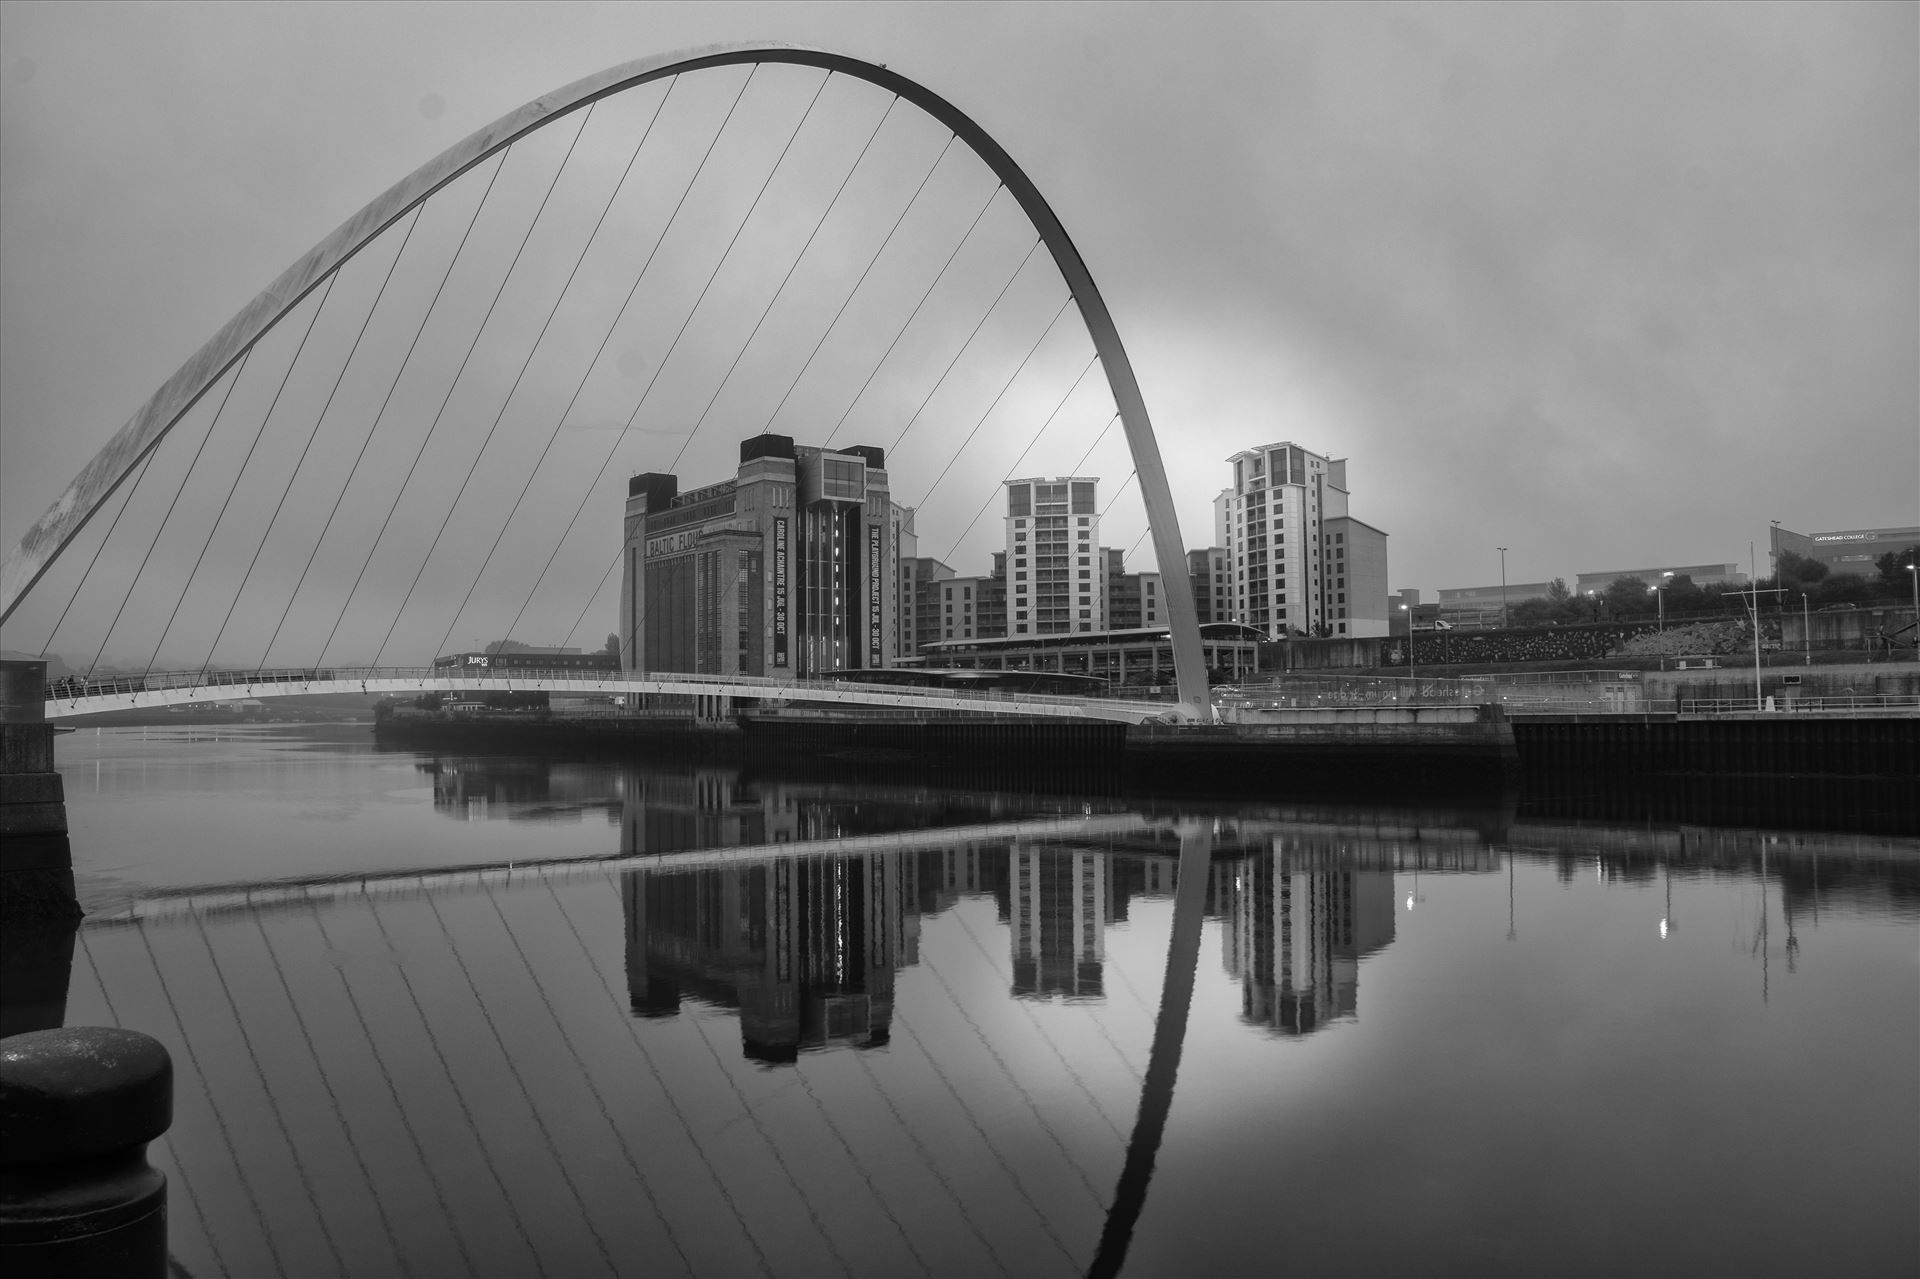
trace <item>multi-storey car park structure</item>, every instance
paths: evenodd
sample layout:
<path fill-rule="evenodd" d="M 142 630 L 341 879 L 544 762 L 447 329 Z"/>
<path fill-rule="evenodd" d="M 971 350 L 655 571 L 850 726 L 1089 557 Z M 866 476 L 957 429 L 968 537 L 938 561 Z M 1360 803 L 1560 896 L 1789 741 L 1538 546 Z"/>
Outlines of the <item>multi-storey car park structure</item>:
<path fill-rule="evenodd" d="M 941 641 L 923 646 L 920 660 L 929 668 L 1005 671 L 1040 671 L 1100 678 L 1112 685 L 1162 683 L 1171 673 L 1172 654 L 1169 628 L 1163 625 L 1129 630 Z M 1235 683 L 1258 672 L 1264 633 L 1251 626 L 1219 622 L 1207 624 L 1201 630 L 1203 659 L 1218 683 Z"/>
<path fill-rule="evenodd" d="M 1345 636 L 1383 636 L 1388 633 L 1387 534 L 1349 515 L 1346 460 L 1327 458 L 1287 441 L 1240 452 L 1230 459 L 1234 483 L 1216 497 L 1216 540 L 1226 553 L 1229 579 L 1223 596 L 1212 599 L 1212 619 L 1235 621 L 1260 628 L 1275 638 L 1294 633 Z"/>

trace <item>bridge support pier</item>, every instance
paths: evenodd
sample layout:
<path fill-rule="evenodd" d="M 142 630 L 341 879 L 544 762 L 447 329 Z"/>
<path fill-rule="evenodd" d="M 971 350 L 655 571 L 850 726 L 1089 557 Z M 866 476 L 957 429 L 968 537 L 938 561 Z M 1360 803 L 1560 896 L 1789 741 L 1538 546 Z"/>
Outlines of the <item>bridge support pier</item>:
<path fill-rule="evenodd" d="M 44 661 L 0 661 L 0 1036 L 63 1025 L 75 932 L 82 913 L 76 899 L 61 777 L 54 768 L 54 726 L 44 719 Z"/>
<path fill-rule="evenodd" d="M 77 919 L 80 913 L 75 896 L 62 783 L 54 762 L 54 726 L 45 720 L 45 661 L 8 659 L 0 662 L 0 924 L 33 919 Z"/>

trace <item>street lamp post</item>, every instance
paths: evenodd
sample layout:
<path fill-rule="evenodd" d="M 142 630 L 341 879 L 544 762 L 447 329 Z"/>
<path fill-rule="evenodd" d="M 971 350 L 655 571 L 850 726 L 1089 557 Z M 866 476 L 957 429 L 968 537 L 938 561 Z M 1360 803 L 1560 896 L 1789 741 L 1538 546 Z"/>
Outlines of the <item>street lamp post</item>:
<path fill-rule="evenodd" d="M 1667 580 L 1674 576 L 1673 571 L 1666 571 L 1661 574 L 1662 580 L 1648 589 L 1657 595 L 1658 617 L 1658 628 L 1659 632 L 1664 632 L 1664 593 L 1669 584 Z"/>
<path fill-rule="evenodd" d="M 1501 564 L 1502 629 L 1507 628 L 1509 624 L 1507 600 L 1505 557 L 1508 547 L 1501 546 L 1496 549 L 1500 552 Z"/>
<path fill-rule="evenodd" d="M 1920 660 L 1920 556 L 1915 561 L 1909 563 L 1908 567 L 1913 586 L 1915 615 L 1913 625 L 1916 653 L 1916 660 Z"/>

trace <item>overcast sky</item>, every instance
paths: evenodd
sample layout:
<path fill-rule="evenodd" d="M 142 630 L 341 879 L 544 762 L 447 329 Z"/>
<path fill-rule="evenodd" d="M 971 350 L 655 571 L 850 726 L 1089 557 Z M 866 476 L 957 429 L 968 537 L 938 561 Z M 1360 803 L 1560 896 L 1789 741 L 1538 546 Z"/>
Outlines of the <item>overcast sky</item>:
<path fill-rule="evenodd" d="M 617 62 L 699 44 L 764 37 L 825 47 L 882 62 L 953 100 L 980 121 L 1035 179 L 1076 241 L 1112 309 L 1155 419 L 1189 547 L 1212 541 L 1212 500 L 1239 448 L 1289 439 L 1350 462 L 1353 514 L 1389 532 L 1392 586 L 1517 583 L 1615 566 L 1742 561 L 1773 519 L 1803 531 L 1920 523 L 1920 77 L 1915 6 L 149 5 L 0 6 L 0 535 L 8 547 L 137 406 L 237 309 L 354 210 L 444 147 L 537 95 Z M 690 327 L 661 397 L 611 465 L 663 470 L 665 443 L 698 414 L 886 100 L 855 85 L 826 93 L 774 191 L 760 269 L 716 291 L 737 326 Z M 935 135 L 893 119 L 757 344 L 766 373 L 742 374 L 682 465 L 687 484 L 720 479 L 781 359 L 799 360 L 938 148 Z M 1056 277 L 1027 271 L 894 465 L 897 496 L 922 496 L 1063 299 Z M 1056 332 L 937 490 L 922 523 L 923 553 L 942 554 L 1085 362 L 1084 337 Z M 854 411 L 838 441 L 889 442 L 1024 250 L 1023 231 L 992 211 L 969 249 L 946 318 Z M 730 187 L 742 210 L 817 86 L 818 73 L 769 76 L 744 101 Z M 880 283 L 870 330 L 883 340 L 992 188 L 962 167 L 941 170 L 920 267 L 903 268 L 892 322 Z M 741 82 L 737 71 L 663 107 L 658 157 L 682 182 Z M 609 187 L 659 96 L 608 109 L 581 144 Z M 643 331 L 615 343 L 624 377 L 644 377 L 693 294 L 663 285 Z M 1076 405 L 1022 473 L 1068 469 L 1093 441 L 1110 408 Z M 425 217 L 396 288 L 422 304 L 435 279 L 430 240 L 465 217 L 451 190 L 442 225 Z M 836 410 L 824 390 L 776 427 L 818 443 L 860 382 L 850 351 Z M 583 459 L 616 438 L 618 387 L 581 410 Z M 597 581 L 618 514 L 586 511 L 593 538 L 567 544 Z M 1112 493 L 1129 469 L 1115 431 L 1088 465 Z M 1141 528 L 1137 501 L 1123 494 L 1109 518 L 1110 545 L 1132 546 Z M 998 525 L 982 524 L 955 553 L 956 568 L 981 572 Z M 533 377 L 568 387 L 582 368 L 597 333 L 582 317 L 580 369 L 540 366 Z M 354 555 L 321 555 L 322 583 L 345 585 Z M 381 328 L 369 339 L 398 354 L 411 330 Z M 370 253 L 360 288 L 370 300 L 386 260 Z M 6 641 L 38 648 L 50 618 Z"/>

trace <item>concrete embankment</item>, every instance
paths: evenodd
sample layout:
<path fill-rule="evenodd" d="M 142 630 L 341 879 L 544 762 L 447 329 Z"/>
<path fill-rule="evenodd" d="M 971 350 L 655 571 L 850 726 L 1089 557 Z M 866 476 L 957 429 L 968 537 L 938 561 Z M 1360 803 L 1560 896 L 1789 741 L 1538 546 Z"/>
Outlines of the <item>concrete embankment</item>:
<path fill-rule="evenodd" d="M 382 744 L 399 748 L 472 751 L 581 751 L 723 760 L 780 771 L 854 773 L 867 777 L 936 775 L 945 781 L 1005 787 L 1153 793 L 1392 795 L 1498 791 L 1512 785 L 1517 767 L 1511 726 L 1499 707 L 1451 707 L 1310 709 L 1236 712 L 1232 722 L 1206 728 L 1124 725 L 1088 720 L 897 716 L 747 715 L 737 721 L 700 725 L 685 720 L 604 718 L 579 720 L 475 717 L 385 720 L 376 730 Z"/>
<path fill-rule="evenodd" d="M 1755 712 L 1700 718 L 1658 714 L 1636 715 L 1529 715 L 1515 720 L 1516 740 L 1525 766 L 1562 772 L 1659 773 L 1671 775 L 1748 774 L 1813 778 L 1911 780 L 1920 774 L 1920 718 L 1908 713 L 1863 710 L 1842 715 Z"/>
<path fill-rule="evenodd" d="M 1203 728 L 1140 725 L 1127 731 L 1126 765 L 1129 787 L 1247 793 L 1395 794 L 1493 794 L 1517 784 L 1518 762 L 1512 725 L 1500 706 L 1423 707 L 1282 708 L 1232 711 L 1230 722 Z"/>
<path fill-rule="evenodd" d="M 1662 817 L 1732 825 L 1767 823 L 1828 827 L 1894 834 L 1920 830 L 1920 715 L 1888 711 L 1861 711 L 1847 714 L 1763 712 L 1695 718 L 1671 715 L 1527 715 L 1514 720 L 1525 794 L 1565 811 L 1605 819 Z"/>

